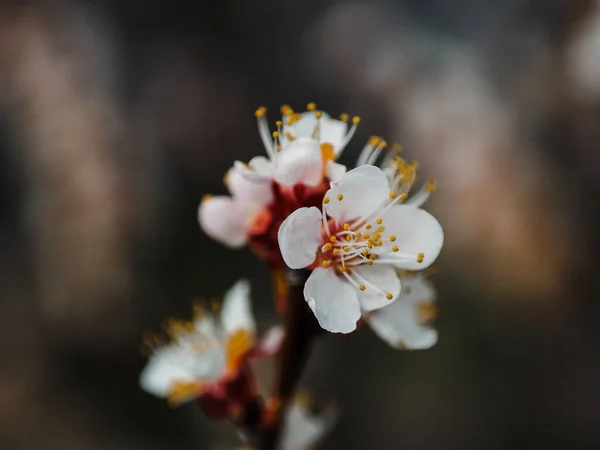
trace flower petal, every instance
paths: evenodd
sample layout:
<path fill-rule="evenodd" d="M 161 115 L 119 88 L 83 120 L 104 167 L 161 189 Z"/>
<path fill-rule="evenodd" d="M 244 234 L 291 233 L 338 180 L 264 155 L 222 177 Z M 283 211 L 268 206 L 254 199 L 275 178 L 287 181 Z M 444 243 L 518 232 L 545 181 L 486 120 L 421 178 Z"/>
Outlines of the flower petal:
<path fill-rule="evenodd" d="M 300 269 L 311 265 L 314 261 L 319 248 L 322 243 L 322 214 L 316 206 L 309 208 L 300 208 L 287 217 L 278 230 L 278 240 L 281 253 L 286 264 L 293 269 Z"/>
<path fill-rule="evenodd" d="M 171 389 L 172 385 L 176 382 L 194 382 L 198 380 L 195 375 L 186 364 L 180 364 L 171 347 L 166 347 L 156 351 L 150 358 L 147 364 L 140 375 L 140 385 L 142 389 L 157 397 L 166 398 Z"/>
<path fill-rule="evenodd" d="M 252 356 L 260 358 L 261 357 L 267 357 L 275 355 L 280 349 L 285 335 L 283 326 L 273 326 L 266 331 L 261 338 L 252 352 Z"/>
<path fill-rule="evenodd" d="M 320 143 L 328 143 L 332 144 L 337 153 L 348 131 L 348 123 L 332 118 L 324 113 L 320 123 Z"/>
<path fill-rule="evenodd" d="M 251 223 L 253 214 L 240 202 L 237 202 L 232 198 L 225 196 L 209 197 L 201 203 L 198 212 L 198 219 L 201 227 L 207 235 L 220 242 L 232 248 L 238 248 L 243 246 L 246 242 L 246 235 Z"/>
<path fill-rule="evenodd" d="M 359 292 L 358 297 L 363 312 L 372 311 L 388 306 L 396 300 L 401 290 L 401 284 L 395 269 L 389 265 L 376 265 L 370 266 L 362 265 L 355 269 L 356 274 L 363 278 L 376 287 L 381 290 L 384 294 L 379 293 L 367 284 L 365 291 Z M 385 297 L 388 293 L 392 295 L 392 300 Z"/>
<path fill-rule="evenodd" d="M 271 203 L 273 199 L 273 195 L 272 191 L 270 178 L 257 178 L 255 173 L 249 176 L 247 174 L 254 171 L 242 165 L 234 165 L 227 173 L 225 180 L 228 188 L 234 198 L 241 201 L 245 202 L 249 209 L 254 209 L 258 210 Z"/>
<path fill-rule="evenodd" d="M 399 252 L 403 254 L 415 255 L 415 258 L 401 259 L 395 264 L 396 267 L 407 270 L 421 270 L 430 266 L 438 256 L 442 248 L 444 237 L 442 227 L 434 217 L 426 211 L 412 205 L 398 205 L 393 207 L 384 215 L 383 222 L 386 227 L 386 232 L 396 236 L 395 244 L 399 247 Z M 416 260 L 419 253 L 423 253 L 424 257 L 421 263 Z"/>
<path fill-rule="evenodd" d="M 355 220 L 368 215 L 375 211 L 383 202 L 389 198 L 389 188 L 387 178 L 381 170 L 375 166 L 365 165 L 354 169 L 348 172 L 336 182 L 332 183 L 332 187 L 324 196 L 330 200 L 324 205 L 327 213 L 339 223 Z"/>
<path fill-rule="evenodd" d="M 281 151 L 276 154 L 273 178 L 279 183 L 286 186 L 291 186 L 301 183 L 310 186 L 316 186 L 322 181 L 322 169 L 323 165 L 322 156 L 319 144 L 316 140 L 308 138 L 297 139 L 284 146 Z"/>
<path fill-rule="evenodd" d="M 309 306 L 314 313 L 321 327 L 331 332 L 348 333 L 356 330 L 356 322 L 360 319 L 361 313 L 356 289 L 344 279 L 338 277 L 333 269 L 316 268 L 310 275 L 304 287 L 304 296 Z"/>
<path fill-rule="evenodd" d="M 426 349 L 436 344 L 438 335 L 436 330 L 428 326 L 419 323 L 418 311 L 419 303 L 425 301 L 431 302 L 435 300 L 435 291 L 425 280 L 420 277 L 403 278 L 403 292 L 397 300 L 392 304 L 371 314 L 368 321 L 375 333 L 393 347 L 411 349 Z"/>
<path fill-rule="evenodd" d="M 330 160 L 326 164 L 326 175 L 329 180 L 333 182 L 339 181 L 346 173 L 346 166 L 343 165 Z"/>
<path fill-rule="evenodd" d="M 267 158 L 263 156 L 256 156 L 251 159 L 248 164 L 256 173 L 266 178 L 271 178 L 273 170 L 273 165 L 271 161 Z"/>
<path fill-rule="evenodd" d="M 294 401 L 286 413 L 282 433 L 280 440 L 280 447 L 284 450 L 306 450 L 310 448 L 323 438 L 325 434 L 329 431 L 335 422 L 337 414 L 334 410 L 330 410 L 318 415 L 313 413 L 298 401 Z"/>
<path fill-rule="evenodd" d="M 250 297 L 250 283 L 246 280 L 238 280 L 227 292 L 224 297 L 223 303 L 220 316 L 221 323 L 226 335 L 231 335 L 240 330 L 245 330 L 254 335 L 256 328 L 255 321 L 251 310 Z"/>

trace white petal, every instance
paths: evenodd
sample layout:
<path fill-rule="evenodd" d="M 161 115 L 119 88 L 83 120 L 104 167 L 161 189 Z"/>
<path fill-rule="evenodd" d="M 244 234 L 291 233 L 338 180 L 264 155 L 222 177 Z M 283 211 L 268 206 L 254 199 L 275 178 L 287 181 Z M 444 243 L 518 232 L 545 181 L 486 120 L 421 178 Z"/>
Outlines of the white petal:
<path fill-rule="evenodd" d="M 267 357 L 276 354 L 279 350 L 283 341 L 285 335 L 283 326 L 273 326 L 266 331 L 263 335 L 260 340 L 257 344 L 254 350 L 253 354 L 258 357 Z"/>
<path fill-rule="evenodd" d="M 348 172 L 335 183 L 332 187 L 325 195 L 330 201 L 325 205 L 326 211 L 330 216 L 340 223 L 351 221 L 368 215 L 376 210 L 385 200 L 389 199 L 389 188 L 387 178 L 381 170 L 375 166 L 365 165 Z M 338 198 L 342 198 L 341 202 Z"/>
<path fill-rule="evenodd" d="M 220 316 L 222 326 L 226 335 L 230 335 L 239 330 L 246 330 L 254 334 L 256 329 L 255 321 L 251 309 L 250 294 L 250 283 L 246 280 L 240 280 L 233 285 L 227 292 L 224 297 L 223 303 Z"/>
<path fill-rule="evenodd" d="M 345 175 L 346 171 L 346 166 L 343 165 L 330 160 L 326 164 L 326 174 L 330 181 L 334 182 L 338 181 Z"/>
<path fill-rule="evenodd" d="M 279 183 L 286 186 L 291 186 L 300 183 L 310 186 L 314 186 L 320 183 L 322 179 L 323 164 L 321 150 L 317 141 L 309 138 L 305 138 L 295 140 L 284 146 L 281 151 L 275 155 L 275 161 L 273 178 Z"/>
<path fill-rule="evenodd" d="M 342 143 L 348 131 L 348 124 L 340 120 L 333 119 L 324 113 L 320 123 L 320 143 L 328 143 L 332 144 L 337 153 L 337 151 Z"/>
<path fill-rule="evenodd" d="M 286 132 L 292 133 L 290 134 L 297 139 L 304 138 L 311 138 L 312 136 L 318 121 L 316 118 L 315 112 L 303 112 L 301 116 L 300 120 L 294 122 L 291 126 L 285 125 L 283 130 L 285 135 Z M 282 123 L 287 124 L 287 118 L 285 116 Z"/>
<path fill-rule="evenodd" d="M 286 264 L 293 269 L 300 269 L 311 265 L 314 261 L 319 248 L 322 244 L 322 214 L 316 206 L 309 208 L 300 208 L 287 217 L 278 230 L 278 240 L 281 253 Z"/>
<path fill-rule="evenodd" d="M 140 375 L 140 387 L 151 394 L 162 398 L 166 397 L 170 390 L 173 383 L 177 381 L 186 382 L 194 382 L 196 379 L 192 372 L 186 367 L 173 362 L 169 349 L 165 348 L 157 351 L 154 355 L 151 356 L 147 364 Z"/>
<path fill-rule="evenodd" d="M 346 279 L 338 277 L 332 269 L 317 268 L 310 275 L 304 287 L 304 296 L 309 306 L 314 313 L 321 327 L 331 332 L 348 333 L 356 330 L 356 323 L 361 316 L 360 305 L 357 296 L 357 289 L 350 284 Z"/>
<path fill-rule="evenodd" d="M 425 349 L 434 345 L 437 341 L 437 331 L 431 327 L 422 325 L 418 321 L 418 304 L 422 301 L 435 301 L 435 293 L 433 289 L 426 281 L 419 277 L 415 277 L 407 279 L 402 278 L 403 292 L 397 300 L 389 306 L 373 312 L 369 319 L 369 323 L 375 333 L 392 346 L 397 348 L 418 349 Z"/>
<path fill-rule="evenodd" d="M 379 293 L 365 283 L 366 289 L 358 293 L 359 301 L 363 312 L 376 310 L 388 306 L 396 300 L 401 290 L 401 284 L 395 269 L 391 266 L 387 265 L 373 265 L 371 266 L 363 265 L 356 268 L 355 272 L 377 288 L 384 292 L 384 294 Z M 392 294 L 392 300 L 387 299 L 386 294 Z M 362 282 L 356 281 L 360 284 Z"/>
<path fill-rule="evenodd" d="M 234 165 L 228 172 L 226 176 L 226 184 L 235 200 L 243 201 L 247 205 L 248 209 L 254 209 L 258 210 L 271 203 L 273 199 L 273 195 L 272 191 L 270 178 L 258 178 L 247 175 L 253 170 L 244 166 Z"/>
<path fill-rule="evenodd" d="M 396 267 L 408 270 L 421 270 L 430 266 L 438 256 L 441 250 L 444 238 L 442 227 L 434 217 L 426 211 L 412 205 L 398 205 L 391 208 L 385 215 L 383 219 L 386 227 L 386 232 L 395 235 L 397 239 L 394 243 L 399 247 L 399 252 L 412 255 L 425 254 L 422 263 L 417 262 L 417 257 L 397 262 Z"/>
<path fill-rule="evenodd" d="M 264 177 L 269 179 L 272 177 L 273 169 L 273 165 L 271 161 L 267 158 L 263 156 L 256 156 L 250 160 L 248 164 L 255 172 Z"/>
<path fill-rule="evenodd" d="M 203 201 L 200 205 L 198 213 L 199 222 L 201 227 L 207 235 L 220 242 L 232 248 L 238 248 L 243 246 L 246 242 L 246 236 L 252 222 L 252 215 L 242 203 L 234 201 L 231 197 L 219 196 L 217 197 L 211 197 Z"/>
<path fill-rule="evenodd" d="M 294 402 L 286 414 L 280 442 L 280 446 L 282 450 L 306 450 L 321 440 L 330 428 L 335 419 L 332 415 L 316 415 L 312 414 L 296 402 Z"/>

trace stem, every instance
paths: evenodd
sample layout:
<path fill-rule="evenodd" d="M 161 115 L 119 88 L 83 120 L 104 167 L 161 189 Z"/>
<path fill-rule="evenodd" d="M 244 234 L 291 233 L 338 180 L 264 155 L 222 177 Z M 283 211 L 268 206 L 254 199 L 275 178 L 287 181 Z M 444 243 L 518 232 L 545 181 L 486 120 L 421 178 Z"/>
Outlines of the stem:
<path fill-rule="evenodd" d="M 260 450 L 275 450 L 282 424 L 282 419 L 299 381 L 309 356 L 312 343 L 315 337 L 323 332 L 304 298 L 303 287 L 311 271 L 301 270 L 299 271 L 288 271 L 287 278 L 289 285 L 287 302 L 284 312 L 284 321 L 285 335 L 281 351 L 274 393 L 274 397 L 280 404 L 272 425 L 265 431 L 261 445 Z"/>

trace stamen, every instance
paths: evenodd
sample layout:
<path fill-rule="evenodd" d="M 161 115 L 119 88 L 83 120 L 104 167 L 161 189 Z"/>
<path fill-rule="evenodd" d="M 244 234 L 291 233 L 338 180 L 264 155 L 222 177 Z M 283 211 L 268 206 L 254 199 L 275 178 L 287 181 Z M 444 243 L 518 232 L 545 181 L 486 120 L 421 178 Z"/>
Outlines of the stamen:
<path fill-rule="evenodd" d="M 316 104 L 312 102 L 307 104 L 307 110 L 310 111 L 314 111 L 316 108 Z"/>
<path fill-rule="evenodd" d="M 331 200 L 327 197 L 324 197 L 323 202 L 324 204 L 328 204 L 330 201 Z"/>
<path fill-rule="evenodd" d="M 325 260 L 321 262 L 321 267 L 327 269 L 325 268 L 329 268 L 330 265 L 330 261 L 329 260 Z"/>
<path fill-rule="evenodd" d="M 376 221 L 377 224 L 381 224 L 382 223 L 382 219 L 381 218 L 377 218 Z"/>
<path fill-rule="evenodd" d="M 396 241 L 396 237 L 395 235 L 391 235 L 389 238 L 391 242 L 395 242 Z"/>
<path fill-rule="evenodd" d="M 343 199 L 343 194 L 338 194 L 337 199 L 340 201 L 344 200 Z"/>
<path fill-rule="evenodd" d="M 346 223 L 343 225 L 343 229 L 345 230 L 349 230 L 350 226 L 348 223 Z"/>
<path fill-rule="evenodd" d="M 424 255 L 423 253 L 419 253 L 417 257 L 417 261 L 418 263 L 422 263 L 424 259 Z"/>
<path fill-rule="evenodd" d="M 330 243 L 326 243 L 326 244 L 322 246 L 322 252 L 326 252 L 332 250 L 333 245 Z"/>
<path fill-rule="evenodd" d="M 393 245 L 395 246 L 392 246 L 392 250 L 393 252 L 397 252 L 399 251 L 399 247 L 397 245 Z"/>
<path fill-rule="evenodd" d="M 346 122 L 350 121 L 349 120 L 349 115 L 345 113 L 341 113 L 339 117 L 341 121 Z"/>

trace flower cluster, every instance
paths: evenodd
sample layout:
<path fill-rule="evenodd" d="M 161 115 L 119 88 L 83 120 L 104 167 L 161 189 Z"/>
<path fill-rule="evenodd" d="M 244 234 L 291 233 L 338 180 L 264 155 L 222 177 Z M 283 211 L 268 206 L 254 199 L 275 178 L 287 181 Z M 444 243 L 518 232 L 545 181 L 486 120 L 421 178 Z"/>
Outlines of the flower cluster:
<path fill-rule="evenodd" d="M 366 324 L 388 344 L 399 349 L 426 349 L 437 343 L 437 332 L 430 324 L 437 314 L 435 291 L 423 271 L 434 263 L 441 251 L 444 239 L 442 227 L 436 219 L 422 207 L 435 188 L 435 180 L 429 179 L 411 196 L 411 190 L 417 182 L 417 164 L 401 158 L 398 146 L 388 149 L 386 141 L 378 137 L 370 138 L 360 153 L 355 168 L 349 170 L 337 161 L 355 133 L 361 119 L 342 114 L 338 121 L 309 103 L 305 112 L 297 113 L 288 106 L 281 107 L 283 117 L 270 129 L 264 107 L 256 111 L 259 133 L 267 155 L 252 158 L 247 164 L 237 160 L 224 177 L 229 196 L 206 196 L 199 207 L 198 218 L 202 229 L 211 237 L 232 248 L 248 245 L 272 270 L 281 296 L 293 306 L 280 309 L 285 315 L 285 328 L 274 327 L 259 341 L 255 340 L 256 326 L 251 313 L 248 282 L 240 281 L 226 294 L 219 316 L 199 308 L 193 321 L 170 321 L 167 325 L 168 342 L 152 337 L 153 353 L 140 379 L 143 389 L 176 404 L 195 399 L 210 417 L 233 419 L 254 447 L 299 450 L 311 447 L 330 429 L 334 421 L 333 415 L 315 416 L 290 399 L 290 386 L 295 386 L 304 361 L 293 360 L 303 357 L 309 339 L 314 338 L 320 329 L 334 333 L 349 333 Z M 279 385 L 266 400 L 259 391 L 249 362 L 254 358 L 272 356 L 281 349 L 282 355 L 278 376 Z M 281 279 L 301 280 L 297 294 Z M 281 278 L 282 270 L 287 270 L 288 278 Z"/>

